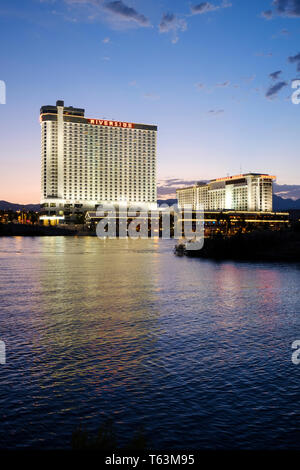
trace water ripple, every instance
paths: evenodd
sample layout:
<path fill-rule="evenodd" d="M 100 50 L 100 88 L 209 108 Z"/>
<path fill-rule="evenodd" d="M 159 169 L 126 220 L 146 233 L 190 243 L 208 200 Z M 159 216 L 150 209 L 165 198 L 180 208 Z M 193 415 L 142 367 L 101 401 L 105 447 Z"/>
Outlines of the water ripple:
<path fill-rule="evenodd" d="M 174 241 L 100 241 L 94 238 L 49 237 L 35 238 L 14 237 L 0 239 L 0 339 L 7 343 L 7 364 L 0 367 L 0 440 L 2 448 L 28 447 L 45 448 L 69 447 L 72 430 L 81 422 L 94 431 L 105 417 L 112 416 L 121 440 L 142 424 L 153 446 L 171 448 L 300 448 L 298 410 L 300 369 L 291 363 L 291 343 L 300 337 L 299 306 L 300 266 L 283 264 L 215 262 L 175 257 L 172 252 Z"/>

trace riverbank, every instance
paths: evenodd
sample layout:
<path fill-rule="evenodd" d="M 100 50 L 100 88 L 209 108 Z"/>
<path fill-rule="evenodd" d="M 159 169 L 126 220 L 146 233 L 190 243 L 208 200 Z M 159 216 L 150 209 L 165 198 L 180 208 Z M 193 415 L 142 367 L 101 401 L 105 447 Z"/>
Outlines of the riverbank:
<path fill-rule="evenodd" d="M 44 226 L 36 224 L 31 225 L 27 224 L 22 224 L 11 223 L 7 224 L 0 224 L 0 237 L 3 236 L 92 236 L 96 234 L 94 233 L 83 229 L 83 226 L 64 227 L 56 226 Z"/>
<path fill-rule="evenodd" d="M 231 237 L 223 236 L 219 234 L 214 237 L 205 240 L 204 247 L 200 250 L 189 250 L 184 246 L 177 245 L 175 249 L 176 254 L 209 259 L 220 259 L 241 260 L 250 261 L 248 260 L 275 261 L 300 262 L 300 232 L 291 230 L 283 230 L 279 231 L 256 231 L 249 233 L 242 234 L 240 233 Z"/>

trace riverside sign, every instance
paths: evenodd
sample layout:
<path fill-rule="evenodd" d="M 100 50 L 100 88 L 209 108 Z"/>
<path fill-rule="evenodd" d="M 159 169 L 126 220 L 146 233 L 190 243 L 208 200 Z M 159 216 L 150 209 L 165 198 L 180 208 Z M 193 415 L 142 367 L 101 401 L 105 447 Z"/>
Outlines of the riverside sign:
<path fill-rule="evenodd" d="M 136 126 L 132 123 L 124 122 L 105 120 L 95 119 L 87 119 L 88 123 L 94 125 L 99 125 L 104 126 L 113 127 L 130 128 L 132 129 Z"/>

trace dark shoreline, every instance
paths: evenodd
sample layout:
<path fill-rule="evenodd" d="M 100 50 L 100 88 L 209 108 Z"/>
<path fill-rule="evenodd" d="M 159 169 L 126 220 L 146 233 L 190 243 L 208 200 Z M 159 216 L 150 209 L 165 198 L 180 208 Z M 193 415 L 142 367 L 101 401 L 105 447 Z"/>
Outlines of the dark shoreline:
<path fill-rule="evenodd" d="M 84 230 L 82 226 L 77 228 L 71 228 L 52 226 L 33 225 L 19 224 L 9 223 L 11 224 L 0 224 L 0 238 L 3 236 L 30 236 L 28 237 L 37 236 L 94 236 L 95 232 Z"/>
<path fill-rule="evenodd" d="M 187 250 L 184 245 L 177 245 L 174 252 L 178 255 L 184 255 L 188 257 L 218 260 L 249 261 L 286 262 L 300 262 L 300 232 L 291 230 L 272 231 L 269 230 L 265 231 L 256 231 L 249 233 L 240 233 L 230 237 L 223 236 L 219 234 L 211 238 L 205 240 L 204 247 L 200 250 Z"/>

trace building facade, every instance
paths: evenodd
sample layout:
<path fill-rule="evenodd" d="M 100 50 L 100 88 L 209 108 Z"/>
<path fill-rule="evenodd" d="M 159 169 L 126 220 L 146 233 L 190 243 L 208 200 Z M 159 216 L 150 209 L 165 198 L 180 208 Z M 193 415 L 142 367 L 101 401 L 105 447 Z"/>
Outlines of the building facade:
<path fill-rule="evenodd" d="M 94 210 L 99 206 L 109 203 L 118 206 L 126 204 L 144 210 L 157 208 L 156 168 L 157 126 L 99 119 L 89 119 L 85 117 L 85 110 L 71 107 L 65 107 L 63 101 L 57 101 L 56 106 L 42 106 L 40 111 L 41 133 L 41 203 L 43 210 L 43 219 L 54 218 L 64 220 L 76 212 L 83 212 L 87 210 Z"/>
<path fill-rule="evenodd" d="M 209 182 L 200 182 L 192 187 L 177 189 L 177 195 L 178 205 L 181 209 L 185 205 L 191 205 L 194 210 L 216 211 L 226 210 L 271 212 L 273 209 L 273 181 L 277 178 L 266 174 L 248 173 L 239 175 L 216 179 Z"/>

